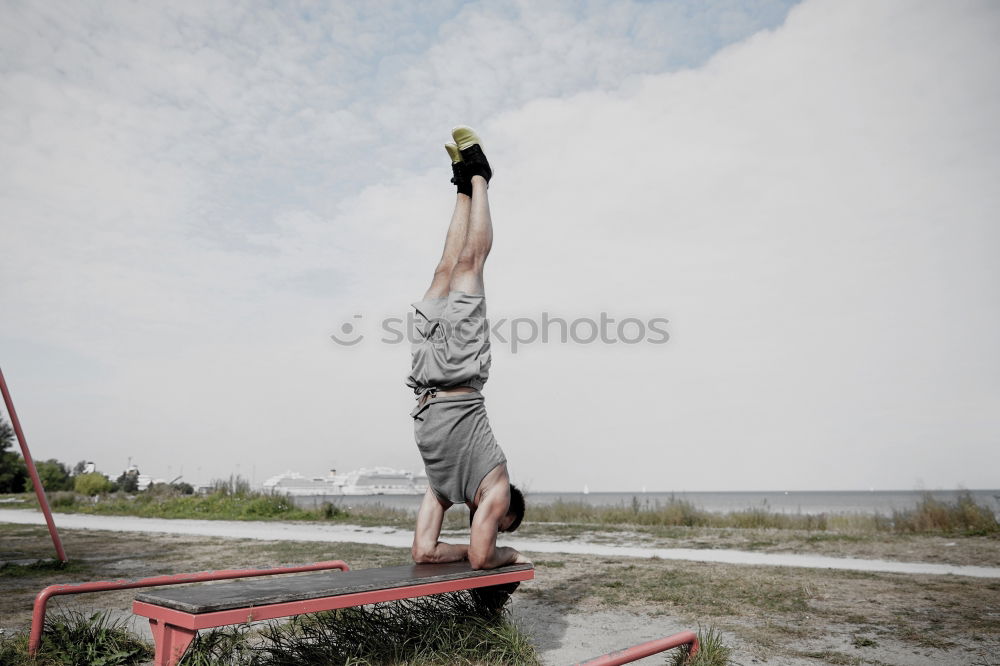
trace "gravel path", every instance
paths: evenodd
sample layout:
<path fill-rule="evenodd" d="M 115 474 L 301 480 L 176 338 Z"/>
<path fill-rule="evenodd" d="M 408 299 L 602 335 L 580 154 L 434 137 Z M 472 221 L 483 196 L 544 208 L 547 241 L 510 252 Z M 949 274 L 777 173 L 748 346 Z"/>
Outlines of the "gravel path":
<path fill-rule="evenodd" d="M 501 543 L 531 553 L 561 553 L 618 557 L 651 558 L 722 563 L 913 574 L 952 575 L 980 578 L 1000 578 L 1000 567 L 974 566 L 837 557 L 804 554 L 768 553 L 721 549 L 676 549 L 600 544 L 582 541 L 551 541 L 501 536 Z M 82 514 L 54 514 L 56 525 L 68 529 L 101 530 L 289 541 L 362 543 L 409 548 L 413 532 L 385 527 L 367 527 L 333 524 L 266 521 L 235 521 L 143 518 L 127 516 L 102 516 Z M 44 517 L 39 511 L 0 509 L 0 522 L 44 526 Z"/>

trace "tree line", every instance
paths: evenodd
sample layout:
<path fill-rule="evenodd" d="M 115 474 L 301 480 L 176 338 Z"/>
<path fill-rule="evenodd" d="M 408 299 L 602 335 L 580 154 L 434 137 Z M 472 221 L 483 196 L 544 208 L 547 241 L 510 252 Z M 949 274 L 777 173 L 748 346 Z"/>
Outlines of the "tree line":
<path fill-rule="evenodd" d="M 124 471 L 113 483 L 99 472 L 85 473 L 87 462 L 82 459 L 71 468 L 66 464 L 55 459 L 49 459 L 42 461 L 35 461 L 35 466 L 43 487 L 47 492 L 64 491 L 73 491 L 90 496 L 108 492 L 138 492 L 138 474 L 137 470 Z M 14 449 L 15 433 L 13 428 L 7 420 L 0 417 L 0 493 L 14 493 L 33 492 L 34 488 L 25 461 L 19 452 Z M 181 482 L 173 485 L 186 495 L 194 491 L 189 484 Z"/>

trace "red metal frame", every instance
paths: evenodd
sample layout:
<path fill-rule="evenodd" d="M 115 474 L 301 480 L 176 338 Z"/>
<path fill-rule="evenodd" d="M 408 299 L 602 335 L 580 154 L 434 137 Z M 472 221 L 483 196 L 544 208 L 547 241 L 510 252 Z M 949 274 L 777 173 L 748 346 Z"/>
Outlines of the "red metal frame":
<path fill-rule="evenodd" d="M 62 584 L 45 587 L 35 598 L 32 623 L 28 648 L 29 654 L 34 655 L 40 644 L 48 599 L 54 596 L 189 583 L 306 572 L 335 569 L 348 572 L 349 568 L 345 562 L 337 560 L 304 565 L 258 569 L 238 569 L 176 574 L 144 578 L 132 581 L 128 580 L 105 581 L 76 584 Z M 153 626 L 154 638 L 158 647 L 162 639 L 157 638 L 157 627 Z"/>
<path fill-rule="evenodd" d="M 33 483 L 35 493 L 46 520 L 47 525 L 59 560 L 66 563 L 68 560 L 52 516 L 44 489 L 42 485 L 32 458 L 5 379 L 0 368 L 0 389 L 16 435 L 18 440 L 25 463 Z"/>
<path fill-rule="evenodd" d="M 533 570 L 529 569 L 461 579 L 325 597 L 301 601 L 280 603 L 195 614 L 137 601 L 133 602 L 133 613 L 149 619 L 156 647 L 155 666 L 175 666 L 182 656 L 199 629 L 204 629 L 362 605 L 404 599 L 533 579 Z"/>
<path fill-rule="evenodd" d="M 693 631 L 685 631 L 663 638 L 647 642 L 607 654 L 585 662 L 580 662 L 574 666 L 619 666 L 671 649 L 685 645 L 690 645 L 689 659 L 697 654 L 700 648 L 697 636 Z"/>

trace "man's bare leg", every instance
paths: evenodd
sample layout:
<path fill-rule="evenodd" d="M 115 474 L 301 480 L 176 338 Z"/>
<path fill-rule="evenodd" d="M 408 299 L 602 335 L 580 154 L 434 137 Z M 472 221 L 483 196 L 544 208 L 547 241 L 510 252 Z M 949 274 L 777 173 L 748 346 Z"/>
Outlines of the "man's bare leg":
<path fill-rule="evenodd" d="M 489 205 L 487 181 L 481 176 L 472 176 L 473 192 L 465 241 L 452 270 L 449 285 L 450 290 L 459 291 L 471 294 L 485 294 L 483 272 L 485 262 L 491 250 L 493 239 L 493 230 Z"/>
<path fill-rule="evenodd" d="M 463 194 L 457 194 L 455 206 L 446 237 L 443 253 L 438 265 L 435 270 L 432 282 L 424 296 L 424 300 L 436 298 L 443 298 L 447 296 L 453 270 L 458 262 L 467 236 L 470 222 L 471 198 Z"/>

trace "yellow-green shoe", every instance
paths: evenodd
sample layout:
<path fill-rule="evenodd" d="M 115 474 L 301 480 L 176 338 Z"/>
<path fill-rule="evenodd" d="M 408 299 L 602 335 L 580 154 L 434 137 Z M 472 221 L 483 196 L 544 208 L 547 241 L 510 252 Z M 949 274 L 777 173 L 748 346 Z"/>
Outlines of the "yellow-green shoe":
<path fill-rule="evenodd" d="M 452 168 L 453 176 L 450 182 L 456 185 L 457 192 L 471 197 L 472 193 L 471 177 L 468 173 L 461 154 L 457 145 L 452 143 L 446 143 L 444 147 L 448 153 L 452 161 Z"/>
<path fill-rule="evenodd" d="M 470 177 L 477 175 L 482 176 L 488 183 L 492 176 L 492 170 L 482 148 L 481 141 L 473 129 L 466 126 L 458 126 L 453 129 L 452 136 L 459 149 L 465 168 Z"/>
<path fill-rule="evenodd" d="M 475 144 L 481 144 L 481 140 L 472 128 L 465 126 L 456 126 L 452 131 L 452 136 L 459 150 L 463 150 Z"/>

